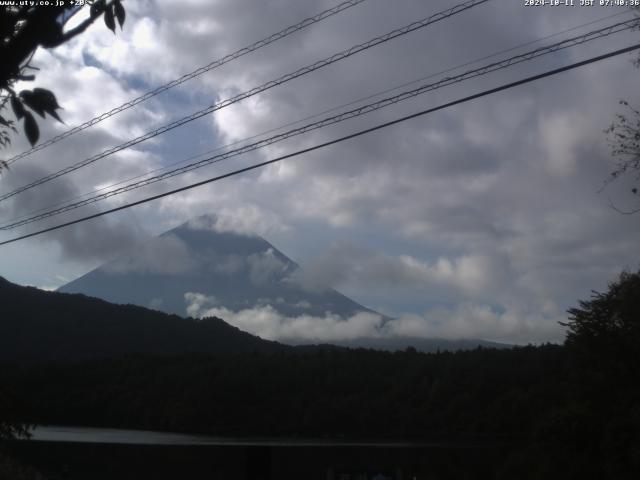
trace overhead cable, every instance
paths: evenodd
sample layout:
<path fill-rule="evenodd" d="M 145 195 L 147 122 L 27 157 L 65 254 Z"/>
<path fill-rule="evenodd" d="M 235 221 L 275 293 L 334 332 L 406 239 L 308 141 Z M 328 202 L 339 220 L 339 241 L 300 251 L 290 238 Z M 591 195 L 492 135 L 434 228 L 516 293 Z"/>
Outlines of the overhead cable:
<path fill-rule="evenodd" d="M 0 226 L 0 230 L 8 230 L 73 210 L 118 195 L 162 181 L 236 156 L 256 150 L 299 135 L 353 118 L 367 114 L 431 91 L 507 68 L 555 52 L 640 26 L 640 20 L 636 19 L 631 21 L 622 22 L 568 39 L 496 62 L 453 76 L 442 79 L 393 96 L 382 99 L 336 115 L 325 118 L 223 153 L 209 157 L 121 187 L 20 220 Z"/>
<path fill-rule="evenodd" d="M 80 223 L 172 195 L 207 184 L 266 166 L 286 159 L 291 158 L 351 139 L 415 118 L 499 92 L 593 63 L 619 55 L 640 49 L 640 43 L 632 46 L 620 49 L 582 61 L 535 75 L 472 95 L 387 122 L 326 142 L 269 160 L 195 183 L 97 213 L 80 218 L 7 240 L 0 242 L 0 246 L 5 245 Z"/>
<path fill-rule="evenodd" d="M 533 44 L 539 43 L 543 41 L 612 18 L 628 14 L 629 12 L 624 11 L 609 15 L 529 41 L 493 53 L 419 78 L 357 99 L 313 114 L 261 132 L 205 151 L 188 157 L 110 184 L 102 186 L 91 191 L 76 195 L 49 206 L 36 209 L 15 217 L 8 223 L 12 223 L 69 203 L 89 196 L 159 172 L 169 170 L 174 166 L 184 164 L 197 158 L 202 157 L 263 136 L 283 129 L 359 103 L 441 75 L 455 71 L 460 69 L 503 54 L 514 51 Z M 0 229 L 4 228 L 0 224 Z"/>
<path fill-rule="evenodd" d="M 470 0 L 385 34 L 316 62 L 254 88 L 195 112 L 171 123 L 158 128 L 136 138 L 81 161 L 0 196 L 0 201 L 3 201 L 25 191 L 77 170 L 113 154 L 174 129 L 192 121 L 245 99 L 302 76 L 373 47 L 445 19 L 481 4 L 485 3 L 491 0 Z"/>
<path fill-rule="evenodd" d="M 345 10 L 361 3 L 367 0 L 347 0 L 333 7 L 301 21 L 250 45 L 242 48 L 165 84 L 147 92 L 142 95 L 91 119 L 78 126 L 72 128 L 37 145 L 30 149 L 12 157 L 5 162 L 9 165 L 20 159 L 28 156 L 60 141 L 72 135 L 99 123 L 108 118 L 127 110 L 172 88 L 252 52 L 275 42 Z"/>

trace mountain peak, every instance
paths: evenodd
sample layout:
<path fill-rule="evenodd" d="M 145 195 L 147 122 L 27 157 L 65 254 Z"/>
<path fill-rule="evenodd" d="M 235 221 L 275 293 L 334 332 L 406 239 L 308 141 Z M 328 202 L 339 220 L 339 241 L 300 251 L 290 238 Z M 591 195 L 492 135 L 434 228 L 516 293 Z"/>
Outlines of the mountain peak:
<path fill-rule="evenodd" d="M 300 267 L 272 244 L 258 235 L 236 231 L 223 225 L 217 216 L 209 214 L 196 217 L 105 264 L 60 288 L 61 292 L 82 293 L 116 303 L 130 303 L 184 316 L 203 309 L 195 309 L 194 301 L 201 301 L 197 306 L 223 308 L 235 312 L 257 308 L 269 307 L 279 314 L 286 316 L 324 316 L 328 312 L 345 318 L 368 309 L 332 289 L 321 291 L 307 291 L 297 280 Z"/>

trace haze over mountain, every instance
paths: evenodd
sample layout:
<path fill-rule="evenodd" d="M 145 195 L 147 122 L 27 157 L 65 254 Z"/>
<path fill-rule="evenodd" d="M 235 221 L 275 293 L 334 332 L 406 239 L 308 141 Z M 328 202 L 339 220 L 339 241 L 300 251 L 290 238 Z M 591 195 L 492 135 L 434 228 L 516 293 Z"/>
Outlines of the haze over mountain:
<path fill-rule="evenodd" d="M 219 306 L 234 312 L 259 307 L 269 307 L 281 315 L 290 316 L 308 315 L 321 316 L 328 312 L 345 318 L 370 310 L 332 289 L 304 285 L 299 276 L 301 267 L 260 236 L 218 231 L 214 217 L 202 216 L 169 231 L 133 249 L 59 288 L 59 292 L 84 294 L 120 304 L 133 304 L 183 316 L 193 313 L 196 305 L 206 302 L 207 306 Z"/>
<path fill-rule="evenodd" d="M 222 318 L 230 324 L 263 338 L 294 344 L 333 343 L 344 346 L 397 350 L 412 346 L 424 351 L 472 348 L 478 345 L 495 346 L 499 344 L 470 339 L 459 341 L 407 336 L 394 330 L 401 322 L 379 314 L 354 301 L 326 285 L 319 285 L 292 260 L 260 236 L 221 230 L 215 216 L 200 216 L 136 247 L 60 288 L 59 292 L 84 294 L 120 304 L 133 304 L 182 316 Z"/>

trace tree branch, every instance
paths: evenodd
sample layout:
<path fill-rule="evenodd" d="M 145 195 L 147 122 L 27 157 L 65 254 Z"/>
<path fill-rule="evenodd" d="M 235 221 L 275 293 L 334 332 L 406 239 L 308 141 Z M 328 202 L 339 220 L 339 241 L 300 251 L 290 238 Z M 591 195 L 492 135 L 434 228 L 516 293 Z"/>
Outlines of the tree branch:
<path fill-rule="evenodd" d="M 614 209 L 617 212 L 624 215 L 632 215 L 636 213 L 640 212 L 640 208 L 629 210 L 623 210 L 619 208 L 614 204 L 609 196 L 607 197 L 610 208 Z"/>
<path fill-rule="evenodd" d="M 91 25 L 109 8 L 114 2 L 113 0 L 105 4 L 105 8 L 97 12 L 93 15 L 91 15 L 76 27 L 64 33 L 59 43 L 53 46 L 57 46 L 68 41 L 69 40 L 82 33 Z"/>
<path fill-rule="evenodd" d="M 92 16 L 91 15 L 80 24 L 74 28 L 64 33 L 63 34 L 60 41 L 54 45 L 54 47 L 66 42 L 69 40 L 82 33 L 91 25 L 95 22 L 95 21 L 101 14 L 97 14 L 98 15 Z"/>

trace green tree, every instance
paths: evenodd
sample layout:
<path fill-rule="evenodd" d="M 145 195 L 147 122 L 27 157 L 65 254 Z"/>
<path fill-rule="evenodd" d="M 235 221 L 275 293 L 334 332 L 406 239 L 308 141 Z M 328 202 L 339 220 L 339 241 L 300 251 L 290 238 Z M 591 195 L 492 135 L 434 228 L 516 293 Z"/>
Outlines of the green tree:
<path fill-rule="evenodd" d="M 72 17 L 87 9 L 70 1 L 63 2 L 59 5 L 29 5 L 36 2 L 17 2 L 13 6 L 0 5 L 0 146 L 7 146 L 10 142 L 12 133 L 17 133 L 16 122 L 22 122 L 22 128 L 32 146 L 39 140 L 39 130 L 34 113 L 43 118 L 49 115 L 60 121 L 57 111 L 60 107 L 53 92 L 42 88 L 25 89 L 18 92 L 13 88 L 18 81 L 34 81 L 37 68 L 31 62 L 34 54 L 38 48 L 54 48 L 63 44 L 82 33 L 101 16 L 104 20 L 105 25 L 115 33 L 116 20 L 122 29 L 125 19 L 125 10 L 120 0 L 97 0 L 84 2 L 89 5 L 87 18 L 71 29 L 64 28 Z M 6 112 L 10 104 L 15 120 L 8 117 Z M 0 168 L 7 166 L 3 161 Z"/>
<path fill-rule="evenodd" d="M 638 353 L 640 353 L 640 272 L 633 273 L 623 272 L 616 281 L 609 284 L 608 291 L 602 293 L 593 290 L 591 300 L 579 301 L 579 307 L 570 309 L 568 322 L 561 324 L 568 328 L 566 341 L 567 345 L 584 351 L 595 360 L 608 362 L 614 360 L 617 364 L 624 363 L 624 368 L 635 368 Z"/>

